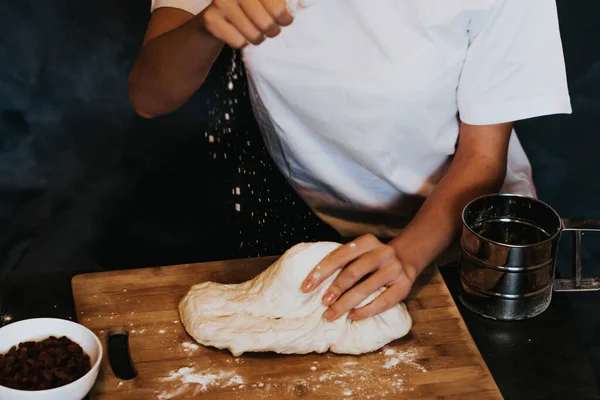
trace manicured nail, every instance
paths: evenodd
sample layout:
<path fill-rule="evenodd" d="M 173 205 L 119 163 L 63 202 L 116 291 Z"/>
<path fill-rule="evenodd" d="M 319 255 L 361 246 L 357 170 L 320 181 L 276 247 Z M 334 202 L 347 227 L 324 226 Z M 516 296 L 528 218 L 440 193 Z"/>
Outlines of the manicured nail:
<path fill-rule="evenodd" d="M 334 315 L 334 311 L 333 309 L 329 309 L 324 313 L 323 317 L 328 320 L 331 321 Z"/>
<path fill-rule="evenodd" d="M 310 280 L 306 280 L 303 284 L 302 288 L 304 292 L 306 292 L 310 291 L 313 287 L 313 282 Z"/>
<path fill-rule="evenodd" d="M 324 295 L 323 299 L 323 303 L 328 306 L 332 304 L 334 304 L 333 303 L 335 299 L 335 294 L 332 292 L 328 292 Z"/>

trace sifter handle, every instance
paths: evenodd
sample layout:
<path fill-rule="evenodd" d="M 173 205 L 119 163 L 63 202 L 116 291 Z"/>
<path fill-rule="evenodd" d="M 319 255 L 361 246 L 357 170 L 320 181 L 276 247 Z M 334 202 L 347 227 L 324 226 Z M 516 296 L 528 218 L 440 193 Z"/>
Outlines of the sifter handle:
<path fill-rule="evenodd" d="M 600 231 L 600 220 L 594 219 L 580 219 L 562 218 L 563 231 L 580 231 L 584 232 L 595 231 Z"/>
<path fill-rule="evenodd" d="M 583 278 L 582 273 L 581 250 L 583 233 L 586 232 L 600 231 L 600 220 L 590 219 L 576 219 L 562 218 L 563 231 L 569 231 L 573 232 L 573 273 L 574 277 L 571 279 L 554 279 L 554 291 L 559 292 L 588 291 L 596 291 L 600 290 L 600 277 L 592 278 Z"/>

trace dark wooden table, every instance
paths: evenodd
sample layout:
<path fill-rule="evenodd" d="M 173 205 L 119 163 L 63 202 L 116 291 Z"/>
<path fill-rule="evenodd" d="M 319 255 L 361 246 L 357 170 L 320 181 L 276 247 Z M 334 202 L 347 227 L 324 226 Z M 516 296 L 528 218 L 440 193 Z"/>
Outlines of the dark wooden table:
<path fill-rule="evenodd" d="M 554 399 L 600 399 L 600 394 L 589 358 L 579 339 L 568 298 L 565 294 L 556 294 L 548 310 L 540 316 L 530 320 L 517 322 L 497 322 L 478 317 L 460 305 L 456 297 L 459 284 L 456 267 L 449 266 L 441 269 L 444 278 L 457 303 L 465 321 L 496 381 L 505 399 L 549 400 Z M 3 292 L 4 298 L 2 305 L 5 320 L 7 315 L 11 321 L 3 321 L 0 315 L 0 325 L 22 319 L 42 316 L 75 319 L 70 287 L 70 275 L 66 273 L 45 276 L 38 273 L 33 277 L 22 276 L 17 280 L 11 280 Z"/>

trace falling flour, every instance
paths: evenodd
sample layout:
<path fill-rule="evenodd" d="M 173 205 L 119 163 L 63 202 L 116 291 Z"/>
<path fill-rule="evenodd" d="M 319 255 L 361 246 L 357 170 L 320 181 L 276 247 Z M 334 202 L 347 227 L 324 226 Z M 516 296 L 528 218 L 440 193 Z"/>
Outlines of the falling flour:
<path fill-rule="evenodd" d="M 7 323 L 11 321 L 12 321 L 13 317 L 9 314 L 3 314 L 5 315 L 1 315 L 0 319 L 3 323 Z"/>

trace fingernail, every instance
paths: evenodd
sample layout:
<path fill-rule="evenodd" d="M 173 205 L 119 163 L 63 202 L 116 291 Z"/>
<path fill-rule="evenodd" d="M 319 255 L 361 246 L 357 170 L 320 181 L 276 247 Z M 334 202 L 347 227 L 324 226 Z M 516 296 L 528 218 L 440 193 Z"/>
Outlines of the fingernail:
<path fill-rule="evenodd" d="M 304 292 L 306 292 L 310 291 L 313 287 L 313 282 L 310 280 L 308 280 L 304 282 L 302 288 Z"/>
<path fill-rule="evenodd" d="M 323 303 L 328 306 L 332 304 L 334 304 L 333 303 L 335 299 L 335 294 L 332 292 L 328 292 L 324 295 L 323 299 Z"/>
<path fill-rule="evenodd" d="M 329 309 L 324 313 L 323 317 L 328 320 L 329 320 L 330 322 L 334 315 L 334 311 L 333 309 Z"/>

